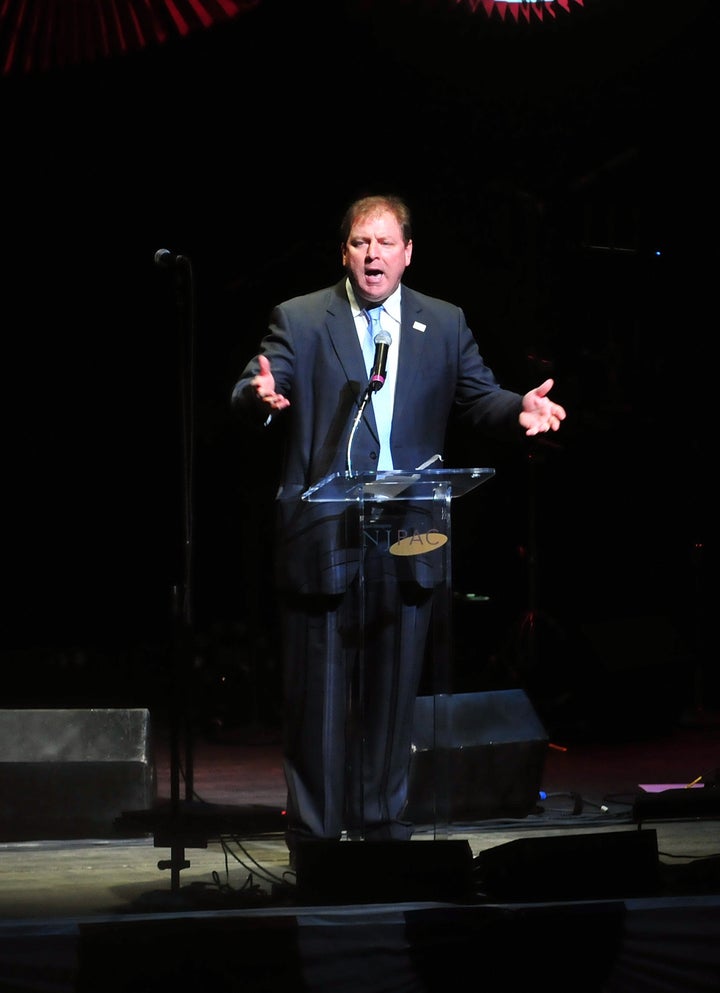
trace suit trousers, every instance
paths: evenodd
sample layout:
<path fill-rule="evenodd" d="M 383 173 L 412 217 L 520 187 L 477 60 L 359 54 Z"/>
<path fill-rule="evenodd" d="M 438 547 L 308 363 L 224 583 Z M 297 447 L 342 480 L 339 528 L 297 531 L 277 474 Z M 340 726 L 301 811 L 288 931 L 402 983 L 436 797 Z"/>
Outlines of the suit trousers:
<path fill-rule="evenodd" d="M 285 595 L 282 600 L 284 703 L 284 771 L 288 790 L 287 809 L 288 846 L 292 849 L 299 839 L 339 839 L 343 831 L 355 838 L 408 840 L 413 826 L 402 820 L 406 803 L 415 700 L 423 671 L 432 604 L 432 592 L 409 580 L 399 580 L 386 556 L 367 562 L 362 582 L 355 578 L 345 593 L 334 596 Z"/>

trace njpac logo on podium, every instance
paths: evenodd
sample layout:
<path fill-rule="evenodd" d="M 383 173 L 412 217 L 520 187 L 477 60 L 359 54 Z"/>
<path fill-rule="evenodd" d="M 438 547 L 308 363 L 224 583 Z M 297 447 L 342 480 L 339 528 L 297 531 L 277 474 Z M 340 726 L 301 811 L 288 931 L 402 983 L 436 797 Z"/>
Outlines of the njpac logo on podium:
<path fill-rule="evenodd" d="M 399 529 L 395 530 L 389 527 L 374 527 L 370 529 L 363 529 L 364 539 L 380 550 L 398 556 L 410 556 L 422 554 L 426 554 L 440 550 L 448 542 L 448 536 L 437 529 L 432 529 L 425 531 Z"/>

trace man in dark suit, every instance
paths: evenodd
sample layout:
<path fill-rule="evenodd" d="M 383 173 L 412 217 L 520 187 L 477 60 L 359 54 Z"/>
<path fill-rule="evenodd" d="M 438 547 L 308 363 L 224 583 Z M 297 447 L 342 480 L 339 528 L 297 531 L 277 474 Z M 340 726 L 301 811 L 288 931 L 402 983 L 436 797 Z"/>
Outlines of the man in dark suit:
<path fill-rule="evenodd" d="M 340 839 L 343 832 L 369 840 L 409 839 L 413 826 L 404 821 L 414 705 L 423 665 L 434 579 L 377 549 L 364 563 L 363 591 L 358 590 L 359 542 L 352 525 L 354 510 L 343 504 L 307 502 L 301 495 L 323 479 L 371 470 L 415 470 L 442 453 L 451 417 L 483 438 L 511 441 L 558 429 L 566 411 L 548 396 L 554 382 L 547 380 L 523 396 L 501 388 L 483 360 L 460 307 L 410 289 L 401 282 L 413 253 L 409 207 L 396 196 L 368 196 L 350 205 L 341 225 L 341 250 L 345 276 L 338 284 L 284 302 L 274 308 L 259 354 L 248 363 L 233 391 L 232 404 L 246 417 L 269 426 L 282 418 L 286 432 L 277 507 L 276 578 L 282 627 L 284 696 L 284 769 L 288 788 L 287 841 L 291 852 L 303 839 Z M 379 308 L 381 339 L 375 328 L 374 354 L 367 365 L 362 348 L 374 308 Z M 363 647 L 362 710 L 358 719 L 352 704 L 360 643 Z M 357 630 L 362 598 L 362 631 Z"/>

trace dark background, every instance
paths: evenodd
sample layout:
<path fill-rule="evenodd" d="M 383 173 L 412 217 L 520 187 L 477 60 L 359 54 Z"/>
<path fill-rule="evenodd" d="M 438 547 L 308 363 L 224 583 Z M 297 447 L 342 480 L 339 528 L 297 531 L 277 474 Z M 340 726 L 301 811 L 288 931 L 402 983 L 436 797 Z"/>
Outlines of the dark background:
<path fill-rule="evenodd" d="M 718 686 L 710 651 L 711 489 L 710 351 L 714 322 L 717 213 L 716 92 L 717 13 L 702 0 L 589 0 L 551 18 L 509 21 L 462 4 L 386 0 L 311 4 L 269 0 L 228 22 L 120 56 L 2 77 L 4 210 L 2 224 L 5 435 L 2 658 L 6 705 L 164 705 L 177 670 L 178 633 L 190 633 L 192 698 L 203 720 L 221 712 L 226 723 L 277 720 L 278 682 L 271 576 L 272 502 L 280 439 L 244 433 L 231 419 L 228 398 L 237 375 L 255 350 L 273 303 L 332 282 L 340 275 L 338 223 L 347 202 L 364 192 L 393 191 L 407 197 L 414 211 L 415 252 L 407 284 L 461 304 L 487 360 L 503 384 L 523 392 L 551 374 L 569 417 L 561 432 L 520 454 L 473 448 L 460 437 L 449 450 L 458 465 L 494 465 L 497 477 L 455 506 L 454 535 L 458 688 L 524 685 L 551 729 L 567 735 L 615 730 L 633 733 L 716 706 Z M 193 300 L 153 258 L 160 247 L 186 254 L 192 261 Z"/>

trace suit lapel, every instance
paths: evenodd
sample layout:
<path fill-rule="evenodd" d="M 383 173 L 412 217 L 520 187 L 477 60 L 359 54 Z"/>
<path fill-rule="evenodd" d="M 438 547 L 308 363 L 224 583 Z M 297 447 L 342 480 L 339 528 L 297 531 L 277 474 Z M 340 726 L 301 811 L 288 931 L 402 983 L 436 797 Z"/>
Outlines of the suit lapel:
<path fill-rule="evenodd" d="M 359 405 L 362 391 L 367 383 L 367 373 L 364 359 L 357 337 L 355 325 L 345 291 L 345 283 L 344 279 L 335 286 L 327 308 L 326 323 L 331 343 L 341 365 L 347 380 L 352 386 Z M 374 410 L 370 401 L 366 407 L 363 415 L 374 437 L 378 440 Z"/>
<path fill-rule="evenodd" d="M 330 298 L 326 314 L 326 323 L 331 343 L 345 374 L 349 382 L 354 381 L 360 383 L 359 389 L 362 389 L 366 375 L 362 353 L 358 341 L 350 306 L 345 293 L 344 282 L 337 284 Z"/>
<path fill-rule="evenodd" d="M 424 336 L 427 332 L 421 319 L 422 306 L 411 290 L 403 287 L 401 309 L 401 328 L 399 361 L 395 395 L 393 419 L 402 417 L 408 397 L 412 395 L 414 384 L 422 369 L 422 358 L 426 353 Z"/>

